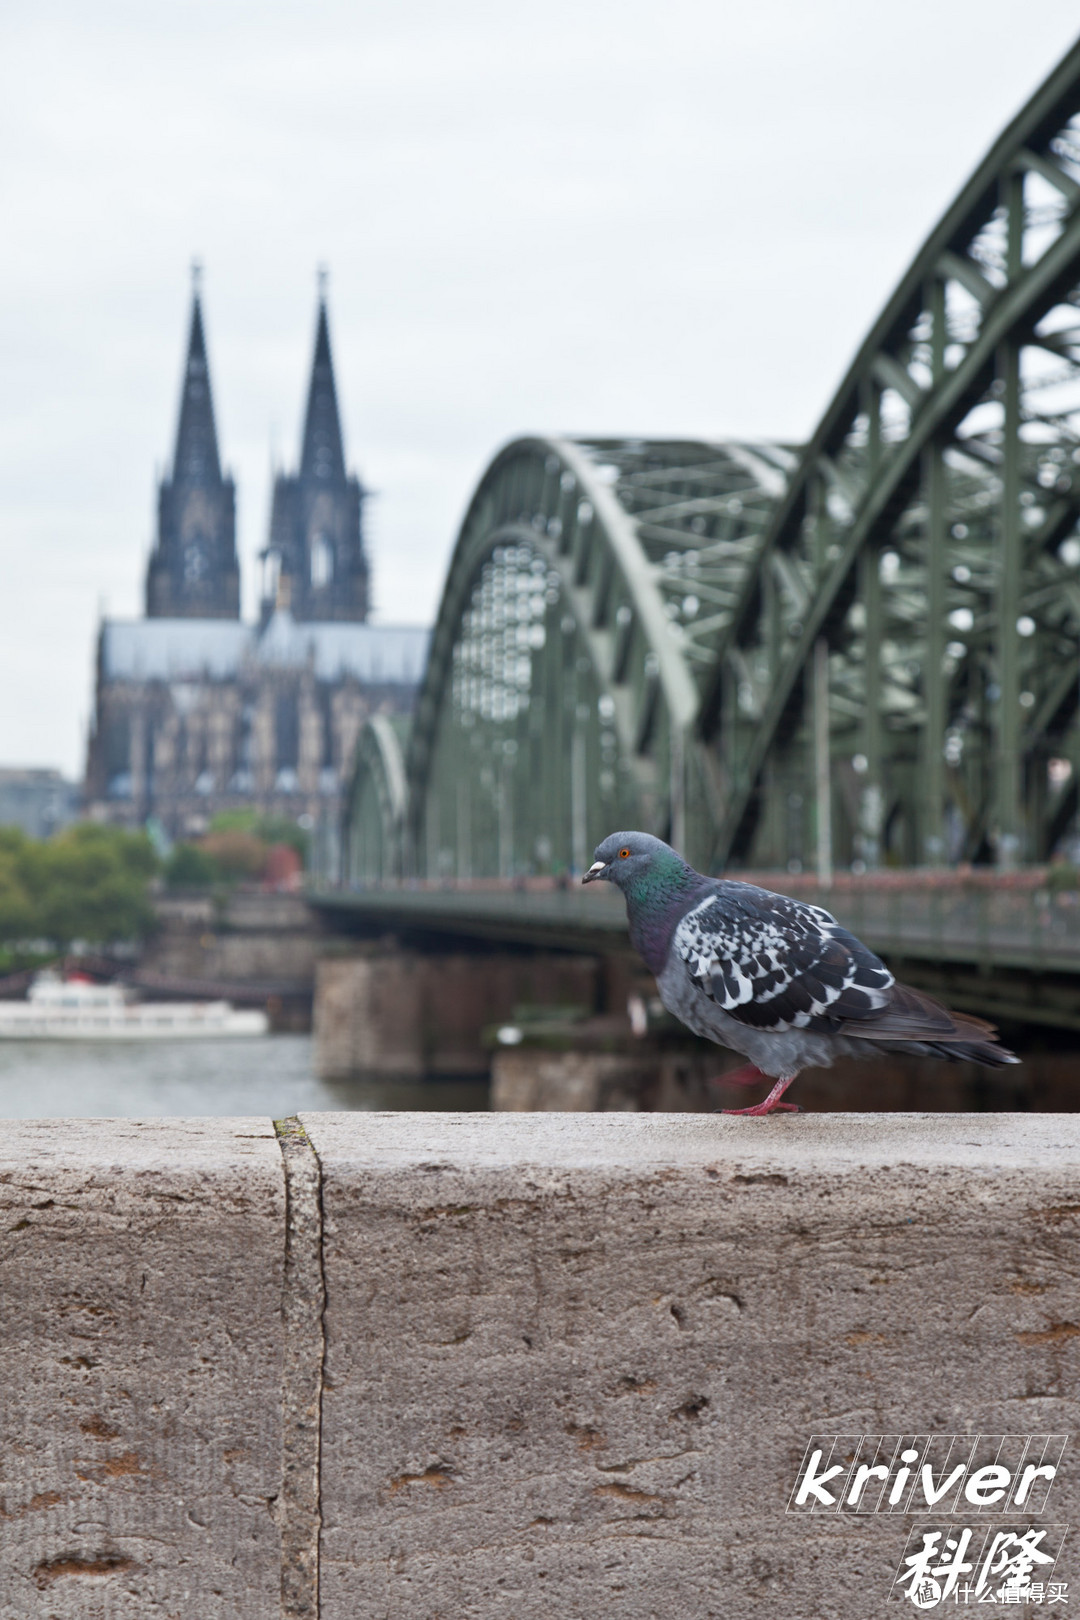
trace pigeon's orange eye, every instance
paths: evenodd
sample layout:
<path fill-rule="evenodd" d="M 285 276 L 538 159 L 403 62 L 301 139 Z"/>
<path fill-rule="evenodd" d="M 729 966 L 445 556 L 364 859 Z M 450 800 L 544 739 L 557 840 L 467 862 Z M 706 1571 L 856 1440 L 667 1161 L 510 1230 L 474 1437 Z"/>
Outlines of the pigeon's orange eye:
<path fill-rule="evenodd" d="M 629 848 L 624 848 L 619 851 L 619 858 L 627 858 L 630 856 L 631 852 Z"/>

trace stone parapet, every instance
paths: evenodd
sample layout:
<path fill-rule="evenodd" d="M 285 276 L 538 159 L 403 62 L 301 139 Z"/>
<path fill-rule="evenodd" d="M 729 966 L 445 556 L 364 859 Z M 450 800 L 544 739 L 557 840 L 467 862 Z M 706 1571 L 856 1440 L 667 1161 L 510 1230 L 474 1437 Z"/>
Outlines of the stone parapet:
<path fill-rule="evenodd" d="M 1072 1426 L 1080 1361 L 1080 1292 L 1074 1257 L 1080 1226 L 1080 1120 L 1066 1115 L 806 1115 L 754 1120 L 690 1114 L 308 1114 L 275 1136 L 269 1121 L 56 1122 L 8 1126 L 0 1167 L 3 1388 L 0 1508 L 0 1614 L 3 1620 L 295 1615 L 328 1620 L 430 1620 L 447 1615 L 577 1620 L 612 1611 L 632 1620 L 729 1615 L 772 1620 L 842 1620 L 914 1611 L 892 1584 L 913 1530 L 973 1531 L 972 1557 L 992 1526 L 1075 1523 L 1080 1476 L 1067 1447 L 1048 1507 L 988 1509 L 960 1495 L 955 1513 L 902 1503 L 897 1512 L 786 1512 L 812 1435 L 844 1435 L 836 1459 L 869 1437 L 1066 1435 Z M 1080 1597 L 1080 1569 L 1068 1540 L 1054 1575 Z"/>
<path fill-rule="evenodd" d="M 273 1512 L 282 1472 L 282 1296 L 285 1202 L 281 1154 L 269 1119 L 5 1122 L 0 1162 L 0 1608 L 4 1620 L 147 1620 L 150 1616 L 229 1620 L 263 1620 L 278 1610 L 280 1538 Z"/>

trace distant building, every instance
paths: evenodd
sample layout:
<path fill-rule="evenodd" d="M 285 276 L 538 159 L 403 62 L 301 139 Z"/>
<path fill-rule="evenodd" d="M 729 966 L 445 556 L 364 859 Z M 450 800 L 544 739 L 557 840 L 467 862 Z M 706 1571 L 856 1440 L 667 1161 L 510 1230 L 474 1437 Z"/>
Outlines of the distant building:
<path fill-rule="evenodd" d="M 75 820 L 79 813 L 81 791 L 78 784 L 64 779 L 57 770 L 41 768 L 0 768 L 0 827 L 16 826 L 28 836 L 37 839 L 44 839 Z"/>
<path fill-rule="evenodd" d="M 287 602 L 295 620 L 306 622 L 366 621 L 369 609 L 369 569 L 362 537 L 362 509 L 365 493 L 357 478 L 347 472 L 333 371 L 325 302 L 320 300 L 314 357 L 306 410 L 299 469 L 295 475 L 278 474 L 274 483 L 269 543 L 263 554 L 263 621 L 280 601 Z"/>
<path fill-rule="evenodd" d="M 200 301 L 195 290 L 172 473 L 159 484 L 156 541 L 148 565 L 146 584 L 146 613 L 149 618 L 239 619 L 240 613 L 239 569 L 235 538 L 235 485 L 221 470 Z"/>
<path fill-rule="evenodd" d="M 333 369 L 325 297 L 320 293 L 314 354 L 298 471 L 275 477 L 269 540 L 265 549 L 259 623 L 253 626 L 240 622 L 234 485 L 221 470 L 200 301 L 195 290 L 173 466 L 159 488 L 157 536 L 147 571 L 145 620 L 103 620 L 99 635 L 94 719 L 88 752 L 86 798 L 90 815 L 134 826 L 155 815 L 174 837 L 197 833 L 218 810 L 246 808 L 326 822 L 338 818 L 341 792 L 363 723 L 372 714 L 402 715 L 410 710 L 426 658 L 428 632 L 422 628 L 369 626 L 369 566 L 363 540 L 364 489 L 346 465 Z"/>

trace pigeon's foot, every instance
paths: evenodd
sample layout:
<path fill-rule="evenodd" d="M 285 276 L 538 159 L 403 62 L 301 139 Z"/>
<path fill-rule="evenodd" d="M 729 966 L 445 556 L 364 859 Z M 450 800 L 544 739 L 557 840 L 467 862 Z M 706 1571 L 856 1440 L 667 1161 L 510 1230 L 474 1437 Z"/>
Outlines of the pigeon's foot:
<path fill-rule="evenodd" d="M 799 1105 L 784 1102 L 780 1100 L 783 1094 L 793 1081 L 793 1077 L 789 1079 L 782 1079 L 776 1082 L 766 1099 L 756 1105 L 740 1109 L 722 1109 L 722 1113 L 729 1115 L 762 1116 L 778 1111 L 801 1112 Z"/>
<path fill-rule="evenodd" d="M 710 1079 L 709 1084 L 716 1087 L 727 1085 L 747 1086 L 754 1085 L 769 1079 L 759 1068 L 752 1064 L 746 1064 L 736 1069 L 724 1073 Z"/>

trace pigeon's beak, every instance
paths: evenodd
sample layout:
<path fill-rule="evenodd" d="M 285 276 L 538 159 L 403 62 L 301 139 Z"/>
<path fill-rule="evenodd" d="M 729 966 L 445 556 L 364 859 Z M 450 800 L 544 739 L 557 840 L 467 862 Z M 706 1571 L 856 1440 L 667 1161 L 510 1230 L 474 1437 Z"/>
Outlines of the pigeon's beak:
<path fill-rule="evenodd" d="M 608 869 L 607 863 L 600 861 L 595 861 L 582 877 L 582 883 L 585 884 L 595 881 L 605 876 Z"/>

